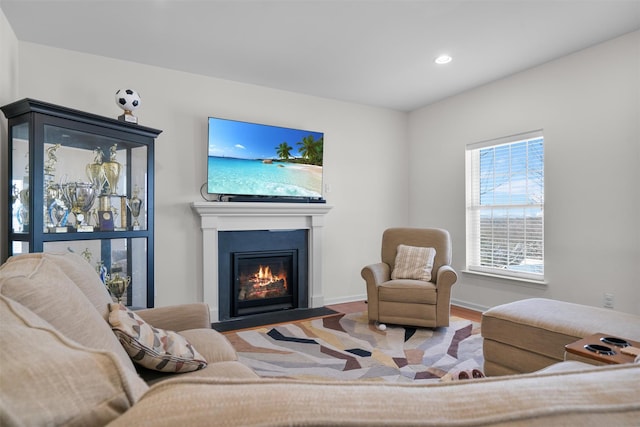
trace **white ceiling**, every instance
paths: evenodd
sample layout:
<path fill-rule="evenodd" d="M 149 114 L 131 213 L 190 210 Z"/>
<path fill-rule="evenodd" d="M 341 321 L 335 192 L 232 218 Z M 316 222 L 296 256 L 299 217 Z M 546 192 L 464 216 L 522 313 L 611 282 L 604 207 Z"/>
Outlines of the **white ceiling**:
<path fill-rule="evenodd" d="M 231 80 L 324 97 L 405 111 L 409 111 L 466 90 L 535 66 L 640 28 L 640 0 L 545 1 L 541 0 L 463 1 L 406 1 L 402 0 L 368 1 L 306 0 L 288 1 L 94 0 L 0 0 L 0 6 L 19 40 Z M 441 53 L 449 53 L 455 59 L 449 65 L 439 66 L 432 61 Z"/>

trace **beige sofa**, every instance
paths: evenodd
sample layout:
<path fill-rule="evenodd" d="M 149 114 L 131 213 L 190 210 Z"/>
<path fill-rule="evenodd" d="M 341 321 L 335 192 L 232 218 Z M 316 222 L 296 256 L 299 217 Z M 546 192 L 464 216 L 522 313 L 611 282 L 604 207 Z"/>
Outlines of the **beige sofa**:
<path fill-rule="evenodd" d="M 182 374 L 151 373 L 135 367 L 113 333 L 107 320 L 110 297 L 90 265 L 74 254 L 28 254 L 12 258 L 0 268 L 0 426 L 68 425 L 97 426 L 305 425 L 501 425 L 633 425 L 640 418 L 640 366 L 631 364 L 608 367 L 594 367 L 578 362 L 559 363 L 535 374 L 442 383 L 424 386 L 353 382 L 315 382 L 261 379 L 237 360 L 236 353 L 224 336 L 210 329 L 207 308 L 201 304 L 143 310 L 136 312 L 153 326 L 180 331 L 207 360 L 207 368 Z"/>

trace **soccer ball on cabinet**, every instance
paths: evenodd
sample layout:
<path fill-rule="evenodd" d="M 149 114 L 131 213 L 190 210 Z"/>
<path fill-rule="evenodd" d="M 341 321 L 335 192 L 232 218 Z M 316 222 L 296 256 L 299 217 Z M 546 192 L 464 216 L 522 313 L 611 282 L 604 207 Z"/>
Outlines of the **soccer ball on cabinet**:
<path fill-rule="evenodd" d="M 135 123 L 137 123 L 137 117 L 133 116 L 132 112 L 141 105 L 141 99 L 139 95 L 135 90 L 129 89 L 121 89 L 116 92 L 115 97 L 116 104 L 122 109 L 124 110 L 124 114 L 118 117 L 119 120 Z"/>

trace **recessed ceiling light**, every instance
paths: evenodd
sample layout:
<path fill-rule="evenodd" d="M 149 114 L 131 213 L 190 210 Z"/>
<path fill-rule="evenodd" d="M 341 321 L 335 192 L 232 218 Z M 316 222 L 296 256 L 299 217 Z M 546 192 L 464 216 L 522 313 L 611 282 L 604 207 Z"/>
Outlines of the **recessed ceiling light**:
<path fill-rule="evenodd" d="M 439 56 L 435 59 L 435 63 L 438 64 L 443 65 L 441 64 L 446 64 L 452 61 L 452 57 L 448 55 L 444 54 Z"/>

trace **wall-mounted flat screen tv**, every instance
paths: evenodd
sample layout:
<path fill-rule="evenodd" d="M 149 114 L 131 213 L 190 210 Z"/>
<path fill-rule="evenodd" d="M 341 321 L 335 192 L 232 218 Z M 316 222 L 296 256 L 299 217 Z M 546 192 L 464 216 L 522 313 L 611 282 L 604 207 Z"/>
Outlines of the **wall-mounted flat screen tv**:
<path fill-rule="evenodd" d="M 219 118 L 209 117 L 208 122 L 208 177 L 207 192 L 221 196 L 252 196 L 256 198 L 296 198 L 310 200 L 322 200 L 323 170 L 323 133 Z"/>

